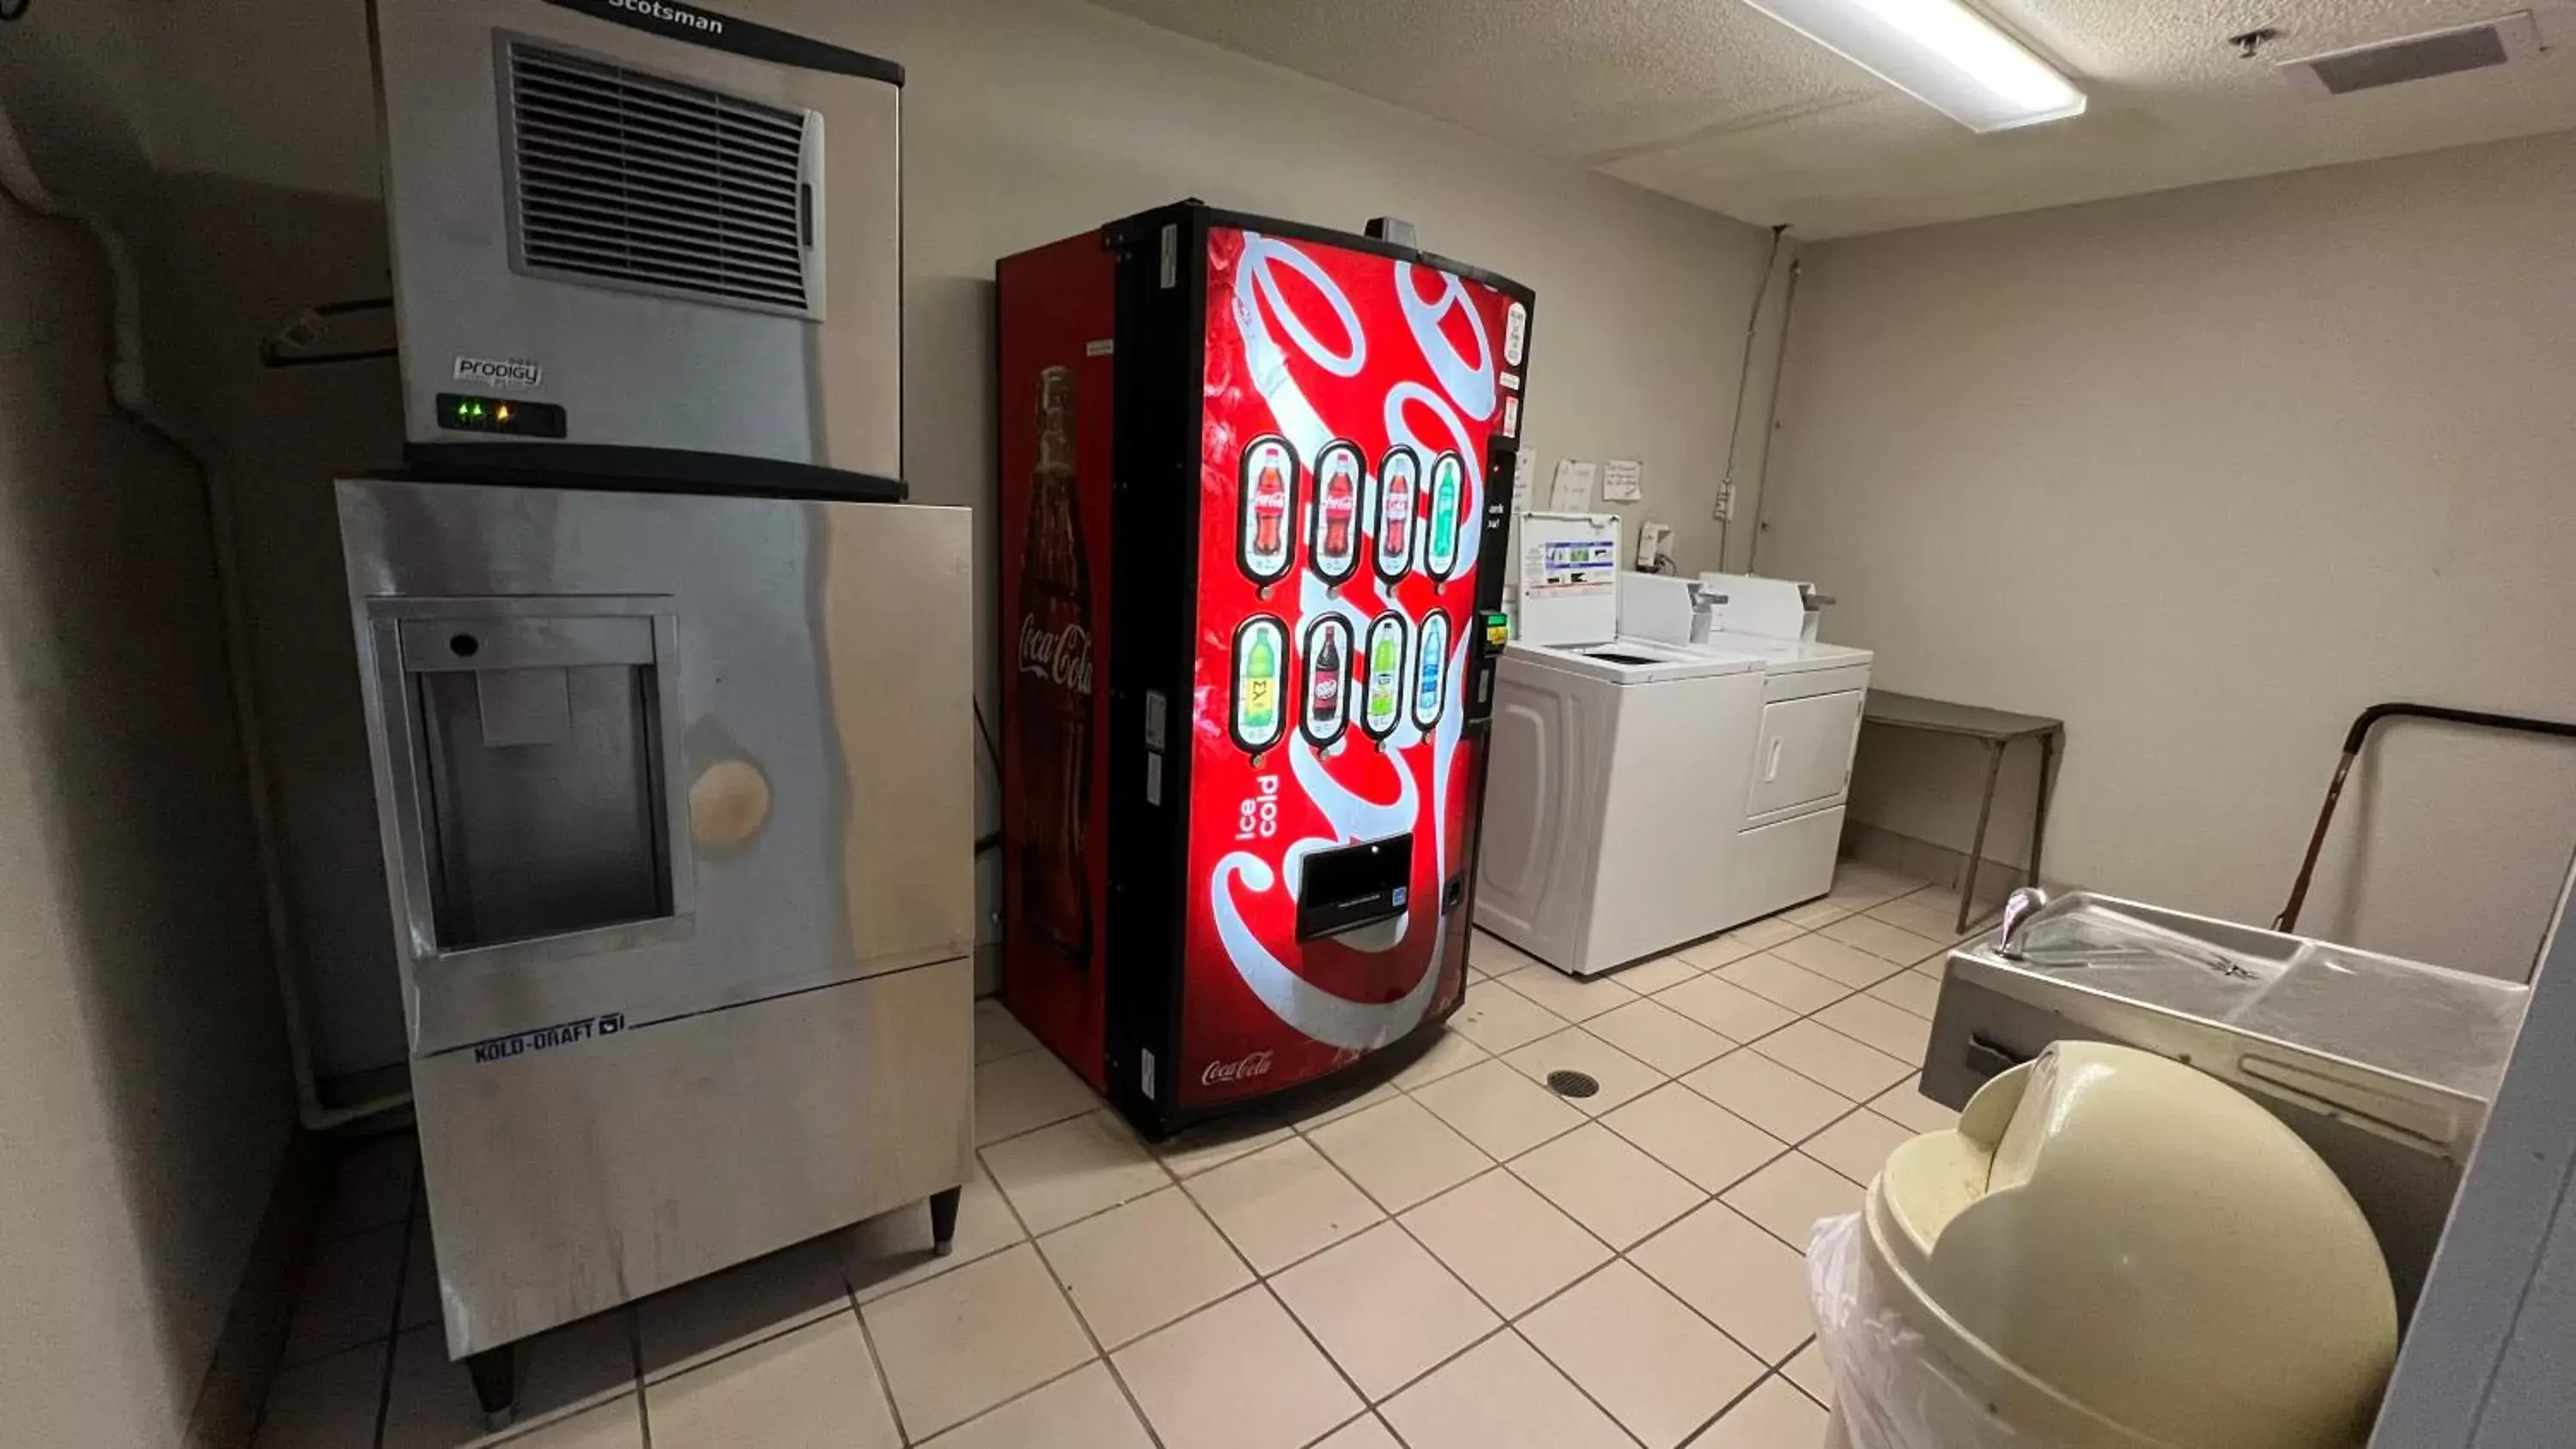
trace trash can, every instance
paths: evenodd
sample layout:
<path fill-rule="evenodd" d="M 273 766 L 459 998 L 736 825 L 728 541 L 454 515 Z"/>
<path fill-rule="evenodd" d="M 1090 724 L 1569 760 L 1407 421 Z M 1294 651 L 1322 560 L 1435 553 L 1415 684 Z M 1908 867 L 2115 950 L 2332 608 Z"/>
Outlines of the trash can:
<path fill-rule="evenodd" d="M 2286 1125 L 2226 1083 L 2151 1053 L 2106 1043 L 2064 1042 L 1994 1078 L 1972 1098 L 1957 1128 L 1901 1144 L 1871 1184 L 1862 1213 L 1820 1222 L 1809 1255 L 1810 1284 L 1836 1399 L 1835 1440 L 1858 1449 L 2345 1449 L 2362 1444 L 2395 1354 L 2397 1328 L 2391 1281 L 2371 1229 L 2338 1178 Z"/>

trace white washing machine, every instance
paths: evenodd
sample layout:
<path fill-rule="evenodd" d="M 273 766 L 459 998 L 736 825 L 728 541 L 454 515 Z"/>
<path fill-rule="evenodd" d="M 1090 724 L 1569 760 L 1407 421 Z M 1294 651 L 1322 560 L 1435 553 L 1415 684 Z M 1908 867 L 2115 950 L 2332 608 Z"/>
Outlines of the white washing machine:
<path fill-rule="evenodd" d="M 1560 970 L 1588 976 L 1733 925 L 1709 894 L 1718 856 L 1743 819 L 1749 775 L 1763 714 L 1766 672 L 1759 656 L 1615 637 L 1595 644 L 1509 644 L 1498 666 L 1475 910 L 1476 924 Z"/>

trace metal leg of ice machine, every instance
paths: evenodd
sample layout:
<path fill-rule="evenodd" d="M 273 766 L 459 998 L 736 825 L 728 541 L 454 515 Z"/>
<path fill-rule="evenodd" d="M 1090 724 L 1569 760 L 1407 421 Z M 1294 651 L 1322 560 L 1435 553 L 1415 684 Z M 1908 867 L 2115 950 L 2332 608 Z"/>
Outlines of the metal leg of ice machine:
<path fill-rule="evenodd" d="M 960 509 L 360 480 L 339 487 L 343 539 L 448 1349 L 467 1363 L 487 1414 L 510 1412 L 513 1342 L 535 1333 L 927 1198 L 936 1251 L 953 1237 L 961 1185 L 972 1172 L 972 908 L 969 513 Z"/>

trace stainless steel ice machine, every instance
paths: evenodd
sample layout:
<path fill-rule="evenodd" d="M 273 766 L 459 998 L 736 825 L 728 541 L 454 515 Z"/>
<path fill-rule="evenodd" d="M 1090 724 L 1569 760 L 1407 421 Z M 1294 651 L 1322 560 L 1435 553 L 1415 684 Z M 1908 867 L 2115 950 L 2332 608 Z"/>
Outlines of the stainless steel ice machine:
<path fill-rule="evenodd" d="M 954 508 L 368 480 L 339 483 L 339 511 L 448 1342 L 461 1358 L 938 1193 L 948 1208 L 971 1169 L 970 514 Z"/>

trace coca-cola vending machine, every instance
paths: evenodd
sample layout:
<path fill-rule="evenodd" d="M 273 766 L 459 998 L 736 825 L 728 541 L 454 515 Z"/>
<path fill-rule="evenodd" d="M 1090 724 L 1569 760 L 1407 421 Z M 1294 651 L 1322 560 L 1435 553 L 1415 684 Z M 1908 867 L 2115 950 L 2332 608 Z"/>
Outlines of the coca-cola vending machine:
<path fill-rule="evenodd" d="M 1149 1134 L 1335 1075 L 1373 1054 L 1423 1042 L 1462 1001 L 1511 480 L 1524 391 L 1532 293 L 1512 281 L 1400 245 L 1214 209 L 1191 201 L 1132 217 L 998 263 L 1006 1004 Z"/>

